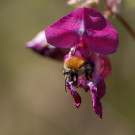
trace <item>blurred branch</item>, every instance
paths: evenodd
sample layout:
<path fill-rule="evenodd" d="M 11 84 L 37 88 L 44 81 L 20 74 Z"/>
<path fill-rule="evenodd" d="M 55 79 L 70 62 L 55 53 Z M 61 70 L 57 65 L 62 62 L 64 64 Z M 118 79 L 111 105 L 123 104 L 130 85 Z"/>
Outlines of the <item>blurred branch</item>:
<path fill-rule="evenodd" d="M 116 14 L 116 17 L 122 24 L 128 31 L 134 39 L 135 41 L 135 32 L 132 28 L 124 18 L 118 14 Z"/>

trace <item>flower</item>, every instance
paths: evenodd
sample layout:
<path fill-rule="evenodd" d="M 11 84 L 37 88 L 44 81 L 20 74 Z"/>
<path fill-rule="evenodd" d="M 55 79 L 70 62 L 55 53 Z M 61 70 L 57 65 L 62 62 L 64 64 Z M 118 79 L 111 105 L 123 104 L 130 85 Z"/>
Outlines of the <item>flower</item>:
<path fill-rule="evenodd" d="M 120 3 L 121 5 L 122 0 L 105 0 L 106 5 L 107 7 L 111 12 L 116 14 L 119 13 Z"/>
<path fill-rule="evenodd" d="M 87 7 L 92 5 L 93 4 L 99 5 L 97 4 L 99 4 L 99 0 L 67 0 L 67 4 L 69 5 L 73 5 L 79 7 Z"/>
<path fill-rule="evenodd" d="M 110 75 L 111 71 L 111 67 L 109 59 L 106 55 L 116 52 L 118 46 L 119 40 L 117 31 L 113 27 L 100 13 L 94 9 L 90 8 L 80 8 L 65 16 L 56 22 L 52 25 L 46 28 L 45 32 L 47 41 L 50 44 L 56 47 L 63 48 L 71 48 L 69 54 L 65 55 L 64 60 L 64 71 L 63 71 L 65 78 L 65 85 L 69 90 L 71 94 L 75 101 L 75 105 L 78 109 L 81 103 L 81 96 L 77 93 L 76 88 L 79 87 L 83 88 L 86 92 L 90 90 L 92 97 L 92 101 L 94 112 L 102 119 L 102 111 L 103 107 L 100 101 L 103 96 L 105 95 L 106 91 L 106 86 L 104 80 L 106 78 Z"/>
<path fill-rule="evenodd" d="M 55 59 L 59 60 L 63 60 L 64 55 L 70 50 L 66 49 L 57 48 L 47 43 L 45 33 L 44 31 L 40 31 L 33 39 L 25 44 L 26 46 L 26 47 L 30 48 L 34 51 L 41 55 L 49 57 Z"/>
<path fill-rule="evenodd" d="M 64 56 L 64 68 L 63 72 L 65 77 L 65 89 L 68 88 L 71 94 L 75 101 L 74 105 L 75 105 L 78 109 L 81 103 L 81 98 L 76 89 L 77 87 L 83 88 L 86 92 L 90 91 L 92 98 L 92 103 L 94 111 L 101 119 L 102 117 L 102 110 L 103 108 L 100 100 L 102 99 L 106 92 L 106 86 L 104 80 L 106 78 L 110 75 L 111 71 L 111 65 L 109 59 L 106 55 L 113 53 L 117 51 L 119 41 L 118 34 L 111 24 L 105 19 L 101 13 L 94 9 L 90 8 L 80 8 L 65 16 L 52 25 L 46 28 L 45 33 L 42 31 L 33 39 L 25 44 L 25 45 L 40 54 L 44 56 L 50 57 L 54 59 L 61 60 Z M 67 55 L 67 53 L 70 49 L 70 51 Z M 99 0 L 94 0 L 97 1 Z M 87 1 L 82 1 L 85 2 Z"/>
<path fill-rule="evenodd" d="M 119 13 L 120 9 L 120 7 L 122 0 L 104 0 L 104 1 L 107 9 L 108 10 L 103 13 L 106 18 L 107 18 L 112 15 L 117 14 Z"/>
<path fill-rule="evenodd" d="M 87 54 L 90 52 L 96 52 L 100 54 L 107 55 L 111 53 L 113 53 L 117 51 L 119 41 L 117 32 L 109 22 L 103 17 L 101 13 L 94 9 L 90 8 L 80 8 L 76 10 L 65 16 L 52 25 L 46 28 L 45 32 L 46 34 L 47 42 L 52 45 L 56 47 L 63 48 L 70 48 L 75 47 L 81 51 L 83 53 L 84 51 L 86 55 Z"/>
<path fill-rule="evenodd" d="M 80 95 L 76 92 L 76 88 L 73 83 L 74 82 L 67 82 L 66 84 L 71 94 L 75 101 L 74 105 L 78 108 L 79 108 L 81 103 L 81 99 Z"/>

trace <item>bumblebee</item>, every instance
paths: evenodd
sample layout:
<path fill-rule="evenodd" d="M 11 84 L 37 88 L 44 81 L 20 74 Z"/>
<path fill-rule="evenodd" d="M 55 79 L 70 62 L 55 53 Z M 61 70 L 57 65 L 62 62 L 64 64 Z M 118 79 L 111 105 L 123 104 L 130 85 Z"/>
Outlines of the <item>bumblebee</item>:
<path fill-rule="evenodd" d="M 68 60 L 65 62 L 64 67 L 63 73 L 65 77 L 65 91 L 66 89 L 66 85 L 67 81 L 72 82 L 73 82 L 73 83 L 76 87 L 78 82 L 78 77 L 84 74 L 87 80 L 89 80 L 89 78 L 92 78 L 92 75 L 94 71 L 94 67 L 95 67 L 93 62 L 86 62 L 83 58 L 79 58 L 79 57 L 74 56 L 72 57 Z"/>

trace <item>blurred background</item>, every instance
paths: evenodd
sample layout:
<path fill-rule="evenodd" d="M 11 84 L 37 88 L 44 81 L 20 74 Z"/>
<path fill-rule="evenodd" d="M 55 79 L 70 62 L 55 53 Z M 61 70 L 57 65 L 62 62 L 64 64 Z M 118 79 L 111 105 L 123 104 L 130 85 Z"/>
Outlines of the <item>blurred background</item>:
<path fill-rule="evenodd" d="M 31 40 L 39 31 L 44 29 L 49 25 L 53 24 L 57 20 L 70 12 L 74 9 L 66 5 L 66 0 L 0 0 L 0 135 L 77 135 L 120 135 L 135 135 L 135 41 L 129 34 L 125 28 L 113 17 L 110 21 L 119 33 L 120 39 L 119 49 L 116 53 L 109 56 L 111 60 L 112 68 L 112 75 L 106 80 L 107 92 L 105 96 L 102 100 L 103 108 L 103 119 L 100 119 L 93 111 L 90 92 L 85 93 L 82 89 L 77 89 L 82 98 L 82 104 L 78 110 L 73 106 L 74 101 L 69 92 L 66 93 L 64 89 L 64 78 L 62 72 L 63 67 L 62 63 L 48 58 L 45 58 L 24 47 L 25 42 Z M 123 0 L 121 7 L 121 14 L 135 30 L 135 0 Z"/>

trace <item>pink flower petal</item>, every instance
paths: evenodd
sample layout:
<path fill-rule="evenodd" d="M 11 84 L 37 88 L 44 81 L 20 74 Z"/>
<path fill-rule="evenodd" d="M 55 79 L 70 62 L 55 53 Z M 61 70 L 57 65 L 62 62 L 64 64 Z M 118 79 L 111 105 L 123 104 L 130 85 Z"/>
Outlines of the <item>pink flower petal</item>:
<path fill-rule="evenodd" d="M 86 92 L 87 90 L 88 92 L 89 88 L 86 83 L 86 79 L 85 75 L 81 75 L 83 76 L 79 77 L 77 86 L 83 88 Z"/>
<path fill-rule="evenodd" d="M 93 83 L 97 88 L 97 97 L 100 99 L 105 95 L 106 91 L 106 86 L 103 78 L 99 76 L 95 76 L 93 79 Z"/>
<path fill-rule="evenodd" d="M 75 87 L 72 83 L 73 82 L 67 82 L 67 86 L 70 91 L 71 94 L 75 101 L 74 105 L 78 108 L 79 108 L 81 103 L 81 99 L 80 95 L 76 92 L 76 88 Z"/>
<path fill-rule="evenodd" d="M 83 41 L 82 47 L 86 48 L 85 51 L 87 50 L 89 52 L 95 52 L 107 55 L 108 54 L 115 52 L 117 49 L 119 40 L 118 39 L 118 34 L 116 30 L 113 27 L 99 12 L 94 9 L 90 8 L 80 8 L 72 12 L 66 16 L 57 21 L 56 23 L 48 27 L 45 31 L 48 43 L 57 47 L 64 48 L 70 48 L 74 46 L 79 45 L 80 41 Z"/>
<path fill-rule="evenodd" d="M 108 57 L 109 56 L 103 55 L 102 55 L 95 53 L 91 53 L 90 59 L 94 62 L 95 66 L 95 75 L 101 76 L 101 77 L 105 78 L 109 77 L 109 76 L 111 72 L 111 66 L 110 61 Z"/>
<path fill-rule="evenodd" d="M 90 60 L 95 64 L 95 68 L 94 72 L 95 70 L 95 75 L 101 76 L 99 75 L 103 72 L 104 68 L 104 60 L 101 55 L 100 55 L 97 53 L 91 53 L 90 58 Z"/>
<path fill-rule="evenodd" d="M 70 48 L 74 46 L 79 43 L 80 34 L 79 36 L 77 30 L 80 29 L 80 26 L 82 22 L 80 21 L 83 20 L 83 17 L 81 12 L 80 11 L 78 12 L 72 12 L 66 16 L 65 16 L 59 20 L 54 24 L 48 27 L 45 31 L 48 43 L 57 47 L 66 48 Z"/>
<path fill-rule="evenodd" d="M 44 31 L 40 31 L 32 40 L 26 43 L 26 47 L 31 48 L 37 51 L 40 51 L 44 48 L 48 46 L 48 43 L 47 43 Z M 54 48 L 53 45 L 52 48 Z"/>
<path fill-rule="evenodd" d="M 94 111 L 101 119 L 102 117 L 102 105 L 97 95 L 97 87 L 91 82 L 90 81 L 87 85 L 89 86 L 91 92 L 92 98 L 92 100 Z"/>
<path fill-rule="evenodd" d="M 41 55 L 49 57 L 55 59 L 59 60 L 63 60 L 64 55 L 67 53 L 68 53 L 69 49 L 67 49 L 57 48 L 47 43 L 46 38 L 44 31 L 39 32 L 31 41 L 30 41 L 25 44 L 26 46 L 26 47 L 30 48 L 36 52 L 37 53 Z"/>
<path fill-rule="evenodd" d="M 104 78 L 108 78 L 110 76 L 111 72 L 111 64 L 109 58 L 106 56 L 102 56 L 102 57 L 104 60 L 104 69 L 100 75 L 101 76 Z"/>

